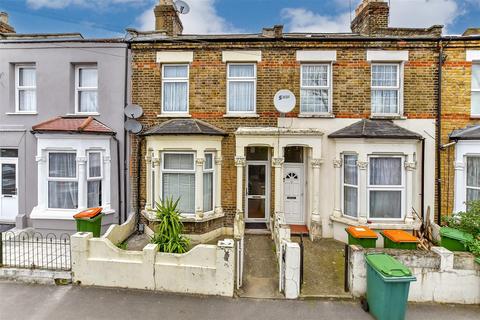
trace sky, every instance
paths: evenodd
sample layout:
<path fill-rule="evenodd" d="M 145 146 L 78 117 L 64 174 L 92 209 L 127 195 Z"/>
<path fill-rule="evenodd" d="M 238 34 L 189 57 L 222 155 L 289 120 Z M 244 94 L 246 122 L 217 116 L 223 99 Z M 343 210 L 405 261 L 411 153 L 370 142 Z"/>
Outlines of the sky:
<path fill-rule="evenodd" d="M 184 0 L 191 6 L 191 13 L 181 16 L 185 34 L 259 33 L 263 27 L 284 24 L 286 32 L 348 32 L 352 12 L 361 0 Z M 159 0 L 0 0 L 0 11 L 7 11 L 10 16 L 10 22 L 19 33 L 50 33 L 79 32 L 90 38 L 113 37 L 124 36 L 126 27 L 141 30 L 153 30 L 154 26 L 153 8 Z M 406 27 L 426 27 L 436 24 L 445 25 L 445 34 L 461 34 L 468 27 L 480 27 L 480 0 L 390 0 L 390 25 Z"/>

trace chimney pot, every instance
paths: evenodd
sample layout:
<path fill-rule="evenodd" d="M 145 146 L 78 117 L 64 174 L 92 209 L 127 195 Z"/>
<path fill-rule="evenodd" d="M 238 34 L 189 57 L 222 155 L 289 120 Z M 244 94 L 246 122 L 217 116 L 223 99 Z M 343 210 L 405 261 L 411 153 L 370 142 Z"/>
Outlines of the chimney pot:
<path fill-rule="evenodd" d="M 6 24 L 8 24 L 9 20 L 9 18 L 8 13 L 4 12 L 0 12 L 0 22 Z"/>

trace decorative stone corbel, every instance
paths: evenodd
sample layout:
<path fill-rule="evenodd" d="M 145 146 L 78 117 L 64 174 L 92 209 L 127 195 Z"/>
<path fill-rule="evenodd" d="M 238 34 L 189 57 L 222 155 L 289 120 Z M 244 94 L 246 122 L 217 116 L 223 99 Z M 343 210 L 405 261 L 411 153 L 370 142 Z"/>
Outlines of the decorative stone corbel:
<path fill-rule="evenodd" d="M 342 160 L 335 159 L 334 161 L 333 159 L 333 164 L 334 168 L 341 168 L 342 166 Z"/>
<path fill-rule="evenodd" d="M 235 157 L 235 165 L 238 167 L 245 167 L 246 165 L 246 158 L 244 157 Z"/>
<path fill-rule="evenodd" d="M 366 161 L 357 161 L 357 165 L 360 170 L 367 170 L 368 166 L 368 162 Z"/>

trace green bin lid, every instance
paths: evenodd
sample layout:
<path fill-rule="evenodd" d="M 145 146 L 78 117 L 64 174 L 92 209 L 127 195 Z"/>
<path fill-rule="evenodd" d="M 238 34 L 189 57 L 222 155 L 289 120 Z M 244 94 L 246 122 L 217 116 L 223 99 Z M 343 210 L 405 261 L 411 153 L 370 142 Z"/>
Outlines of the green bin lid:
<path fill-rule="evenodd" d="M 412 275 L 411 271 L 405 266 L 397 260 L 391 256 L 387 254 L 381 253 L 377 253 L 373 254 L 367 254 L 366 259 L 367 263 L 378 272 L 382 274 L 383 276 L 388 277 L 406 277 Z"/>
<path fill-rule="evenodd" d="M 470 234 L 457 229 L 452 228 L 448 227 L 442 227 L 440 230 L 440 235 L 460 241 L 464 242 L 473 240 L 473 236 Z"/>

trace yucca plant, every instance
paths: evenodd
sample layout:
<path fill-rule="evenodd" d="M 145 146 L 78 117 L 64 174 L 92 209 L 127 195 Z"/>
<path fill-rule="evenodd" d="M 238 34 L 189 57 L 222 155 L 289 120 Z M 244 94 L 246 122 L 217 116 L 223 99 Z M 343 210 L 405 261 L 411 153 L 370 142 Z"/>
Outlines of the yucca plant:
<path fill-rule="evenodd" d="M 162 202 L 156 204 L 156 216 L 158 220 L 158 225 L 152 239 L 152 243 L 158 244 L 160 252 L 173 253 L 183 253 L 187 252 L 190 244 L 189 239 L 188 239 L 182 235 L 183 231 L 183 225 L 178 208 L 179 198 L 175 201 L 171 198 L 160 201 Z"/>

